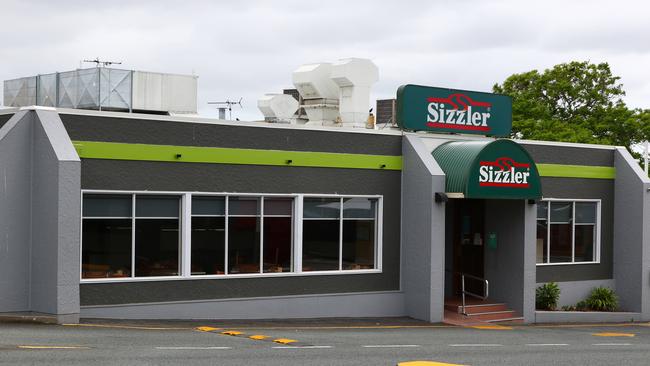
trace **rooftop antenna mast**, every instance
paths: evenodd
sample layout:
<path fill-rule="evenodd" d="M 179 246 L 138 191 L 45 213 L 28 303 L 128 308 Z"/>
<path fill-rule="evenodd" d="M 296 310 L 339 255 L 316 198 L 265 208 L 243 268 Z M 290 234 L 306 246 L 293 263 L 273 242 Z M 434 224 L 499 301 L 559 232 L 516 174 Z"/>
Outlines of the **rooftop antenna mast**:
<path fill-rule="evenodd" d="M 92 60 L 84 59 L 83 62 L 88 63 L 95 63 L 96 65 L 96 67 L 106 67 L 115 64 L 115 65 L 119 65 L 123 63 L 122 62 L 101 60 L 97 57 L 96 58 Z"/>
<path fill-rule="evenodd" d="M 243 98 L 241 98 L 237 101 L 232 101 L 229 99 L 224 100 L 226 101 L 209 102 L 206 104 L 218 105 L 217 110 L 218 108 L 219 114 L 219 119 L 221 119 L 225 120 L 226 118 L 225 114 L 227 109 L 229 113 L 229 120 L 232 120 L 232 106 L 235 105 L 239 105 L 243 110 L 242 101 Z"/>

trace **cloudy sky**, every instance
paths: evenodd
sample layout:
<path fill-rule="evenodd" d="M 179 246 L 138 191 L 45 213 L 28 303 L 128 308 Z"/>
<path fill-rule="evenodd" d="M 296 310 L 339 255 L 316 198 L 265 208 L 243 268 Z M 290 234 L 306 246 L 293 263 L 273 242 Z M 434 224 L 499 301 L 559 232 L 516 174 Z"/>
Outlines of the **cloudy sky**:
<path fill-rule="evenodd" d="M 233 115 L 242 119 L 260 119 L 255 100 L 263 94 L 291 87 L 291 72 L 301 64 L 351 57 L 370 58 L 379 66 L 380 80 L 373 89 L 372 99 L 394 97 L 398 85 L 409 83 L 485 91 L 514 73 L 551 67 L 557 63 L 579 60 L 609 63 L 615 74 L 621 76 L 627 95 L 625 100 L 630 107 L 650 108 L 650 4 L 646 1 L 516 1 L 420 1 L 310 0 L 236 1 L 148 1 L 68 1 L 0 0 L 3 26 L 0 31 L 0 80 L 78 68 L 82 59 L 96 57 L 124 62 L 120 67 L 139 70 L 194 74 L 199 76 L 199 113 L 215 117 L 216 112 L 206 101 L 243 98 L 244 110 L 234 110 Z"/>

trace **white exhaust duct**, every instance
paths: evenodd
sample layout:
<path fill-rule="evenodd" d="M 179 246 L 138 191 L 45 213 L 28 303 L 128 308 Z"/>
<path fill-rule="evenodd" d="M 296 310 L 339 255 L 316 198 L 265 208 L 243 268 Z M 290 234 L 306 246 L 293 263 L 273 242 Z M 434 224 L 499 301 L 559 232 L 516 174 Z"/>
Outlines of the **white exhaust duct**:
<path fill-rule="evenodd" d="M 369 114 L 369 109 L 370 91 L 372 84 L 376 83 L 379 78 L 377 66 L 370 59 L 352 58 L 340 60 L 334 63 L 331 68 L 331 80 L 337 84 L 340 89 L 339 112 L 341 121 L 343 126 L 352 127 L 365 127 Z"/>
<path fill-rule="evenodd" d="M 293 96 L 286 94 L 266 94 L 258 100 L 258 108 L 265 117 L 265 121 L 283 123 L 297 123 L 293 117 L 299 107 L 299 103 Z"/>
<path fill-rule="evenodd" d="M 339 87 L 330 79 L 332 67 L 331 63 L 304 64 L 294 71 L 292 75 L 293 83 L 303 99 L 303 106 L 308 118 L 307 125 L 330 125 L 334 124 L 338 117 L 339 98 Z"/>

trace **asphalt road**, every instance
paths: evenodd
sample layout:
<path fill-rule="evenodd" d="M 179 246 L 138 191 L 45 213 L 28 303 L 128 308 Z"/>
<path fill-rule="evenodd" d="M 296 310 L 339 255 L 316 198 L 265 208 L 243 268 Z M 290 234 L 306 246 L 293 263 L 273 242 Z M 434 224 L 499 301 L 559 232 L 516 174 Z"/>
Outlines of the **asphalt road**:
<path fill-rule="evenodd" d="M 197 330 L 201 323 L 171 323 L 154 324 L 100 323 L 75 326 L 0 323 L 0 365 L 52 364 L 63 365 L 333 365 L 395 365 L 400 362 L 415 361 L 430 361 L 466 365 L 650 365 L 650 324 L 607 326 L 516 326 L 497 329 L 477 329 L 407 323 L 395 326 L 388 325 L 324 323 L 294 324 L 227 324 L 225 328 Z M 256 340 L 249 336 L 267 336 Z M 203 324 L 216 328 L 220 324 Z M 221 333 L 225 331 L 232 331 L 230 336 Z"/>

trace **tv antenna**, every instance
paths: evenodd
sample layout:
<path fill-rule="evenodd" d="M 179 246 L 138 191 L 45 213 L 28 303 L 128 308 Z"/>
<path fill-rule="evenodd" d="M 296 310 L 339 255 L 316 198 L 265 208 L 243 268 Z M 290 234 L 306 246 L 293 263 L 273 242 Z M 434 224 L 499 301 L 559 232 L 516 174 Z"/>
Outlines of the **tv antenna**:
<path fill-rule="evenodd" d="M 101 60 L 97 57 L 93 60 L 84 59 L 83 62 L 88 63 L 95 63 L 96 65 L 96 67 L 104 67 L 109 66 L 114 64 L 118 65 L 122 64 L 122 62 L 112 61 Z"/>
<path fill-rule="evenodd" d="M 229 99 L 224 100 L 226 101 L 209 102 L 206 104 L 218 105 L 219 119 L 225 119 L 226 110 L 228 110 L 229 114 L 229 120 L 232 120 L 232 106 L 235 105 L 239 105 L 243 110 L 242 101 L 243 98 L 241 98 L 237 101 L 232 101 Z"/>

